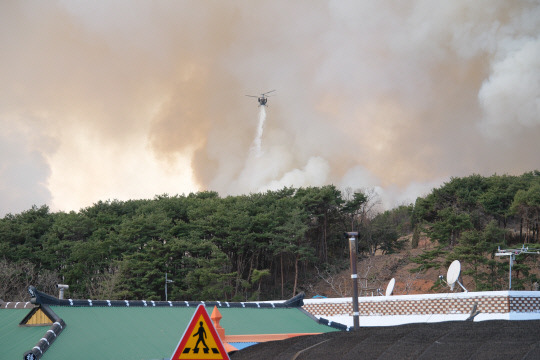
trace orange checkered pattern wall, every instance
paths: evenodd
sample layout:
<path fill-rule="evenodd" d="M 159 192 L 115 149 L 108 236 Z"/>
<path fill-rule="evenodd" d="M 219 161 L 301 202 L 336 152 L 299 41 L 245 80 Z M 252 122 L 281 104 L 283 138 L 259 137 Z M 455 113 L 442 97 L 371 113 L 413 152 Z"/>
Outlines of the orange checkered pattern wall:
<path fill-rule="evenodd" d="M 362 301 L 360 297 L 359 306 L 360 315 L 369 316 L 377 315 L 381 316 L 392 315 L 418 315 L 441 314 L 469 314 L 475 303 L 477 304 L 477 310 L 483 313 L 536 312 L 540 312 L 540 293 L 539 297 L 523 296 L 524 297 L 502 296 L 476 296 L 456 298 L 433 298 L 409 300 L 388 298 L 388 300 L 380 301 Z M 352 303 L 350 301 L 341 303 L 322 302 L 318 303 L 308 303 L 304 304 L 303 309 L 314 315 L 325 317 L 340 315 L 348 315 L 352 316 Z"/>

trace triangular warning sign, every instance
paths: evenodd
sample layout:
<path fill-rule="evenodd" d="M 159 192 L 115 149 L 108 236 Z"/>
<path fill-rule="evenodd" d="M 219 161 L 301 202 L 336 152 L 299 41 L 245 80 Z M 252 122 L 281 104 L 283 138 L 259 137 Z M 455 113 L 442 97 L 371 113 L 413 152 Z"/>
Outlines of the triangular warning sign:
<path fill-rule="evenodd" d="M 200 360 L 204 359 L 223 360 L 229 360 L 229 357 L 204 306 L 201 303 L 197 308 L 188 326 L 174 352 L 170 360 Z"/>

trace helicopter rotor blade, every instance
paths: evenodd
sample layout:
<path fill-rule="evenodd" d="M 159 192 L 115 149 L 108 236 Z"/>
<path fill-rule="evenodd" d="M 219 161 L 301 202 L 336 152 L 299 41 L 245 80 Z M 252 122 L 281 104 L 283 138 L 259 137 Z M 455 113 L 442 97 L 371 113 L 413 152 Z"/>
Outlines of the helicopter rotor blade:
<path fill-rule="evenodd" d="M 277 90 L 272 90 L 261 94 L 262 96 L 263 94 L 263 96 L 272 92 L 276 91 Z"/>
<path fill-rule="evenodd" d="M 258 96 L 248 95 L 244 95 L 248 97 L 253 97 L 258 98 Z"/>

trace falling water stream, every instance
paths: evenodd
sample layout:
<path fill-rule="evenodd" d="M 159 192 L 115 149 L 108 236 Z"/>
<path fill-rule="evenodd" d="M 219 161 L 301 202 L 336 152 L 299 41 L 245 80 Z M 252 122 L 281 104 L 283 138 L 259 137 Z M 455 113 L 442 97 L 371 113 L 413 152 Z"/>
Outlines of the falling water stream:
<path fill-rule="evenodd" d="M 262 143 L 262 137 L 264 128 L 264 124 L 266 119 L 266 106 L 262 105 L 260 107 L 258 125 L 256 135 L 253 144 L 253 152 L 255 156 L 255 157 L 259 157 L 262 155 L 262 151 L 261 147 Z"/>

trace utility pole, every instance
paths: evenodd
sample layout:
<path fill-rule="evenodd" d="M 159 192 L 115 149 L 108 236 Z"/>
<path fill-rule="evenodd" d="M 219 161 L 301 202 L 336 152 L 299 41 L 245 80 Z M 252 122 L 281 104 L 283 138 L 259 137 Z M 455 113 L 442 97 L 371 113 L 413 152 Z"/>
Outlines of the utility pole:
<path fill-rule="evenodd" d="M 356 237 L 358 236 L 358 232 L 347 232 L 346 234 L 349 238 L 349 243 L 351 270 L 351 275 L 353 291 L 352 297 L 353 309 L 353 320 L 354 330 L 359 330 L 359 315 L 358 292 L 358 280 L 357 269 L 356 246 Z"/>

